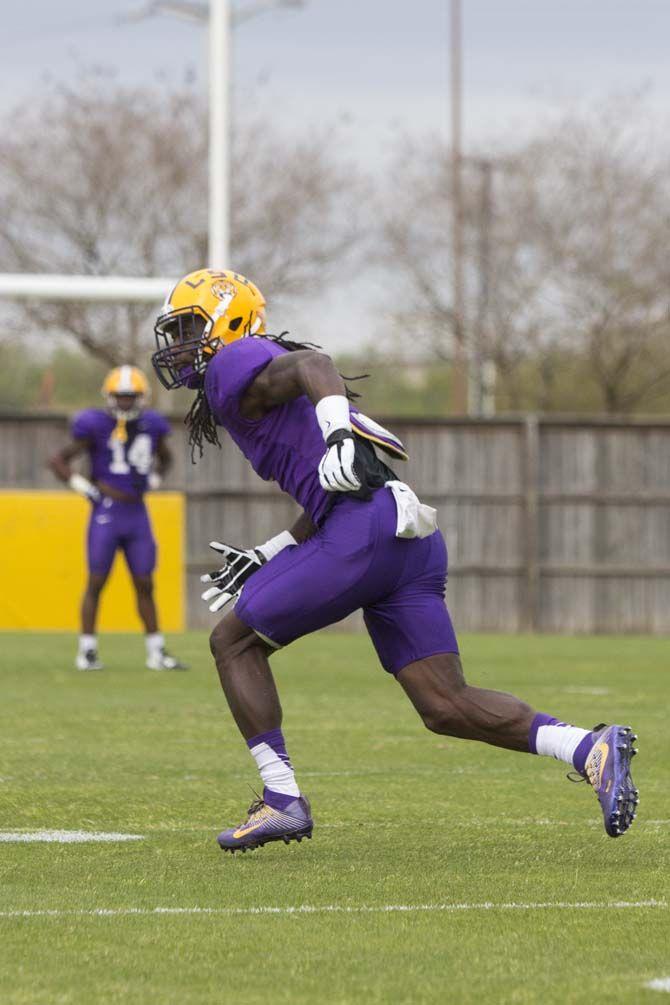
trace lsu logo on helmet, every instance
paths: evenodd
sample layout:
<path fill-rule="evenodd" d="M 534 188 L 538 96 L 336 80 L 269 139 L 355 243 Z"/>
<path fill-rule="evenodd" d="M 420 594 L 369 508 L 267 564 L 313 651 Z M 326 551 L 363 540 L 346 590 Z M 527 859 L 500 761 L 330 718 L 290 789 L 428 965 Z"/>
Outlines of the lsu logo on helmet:
<path fill-rule="evenodd" d="M 171 291 L 157 320 L 154 329 L 158 351 L 152 355 L 152 363 L 162 384 L 169 389 L 180 386 L 195 387 L 201 386 L 205 369 L 212 356 L 223 346 L 244 336 L 265 334 L 265 299 L 256 286 L 248 279 L 236 272 L 200 268 L 180 280 Z"/>
<path fill-rule="evenodd" d="M 226 302 L 226 306 L 230 303 L 237 293 L 237 289 L 233 283 L 228 280 L 223 280 L 212 285 L 211 290 L 212 294 L 220 300 Z"/>

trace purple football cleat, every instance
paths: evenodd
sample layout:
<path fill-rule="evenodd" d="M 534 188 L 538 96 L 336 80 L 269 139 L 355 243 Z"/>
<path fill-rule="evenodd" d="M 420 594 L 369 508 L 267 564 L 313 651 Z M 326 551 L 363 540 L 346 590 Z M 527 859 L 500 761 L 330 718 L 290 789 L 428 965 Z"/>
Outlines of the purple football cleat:
<path fill-rule="evenodd" d="M 619 725 L 605 726 L 596 736 L 594 745 L 585 762 L 584 775 L 596 792 L 603 813 L 605 830 L 610 837 L 618 837 L 628 830 L 636 816 L 636 808 L 639 801 L 638 790 L 634 786 L 630 773 L 630 762 L 637 752 L 632 743 L 638 738 L 631 731 L 631 727 Z"/>
<path fill-rule="evenodd" d="M 282 811 L 270 806 L 261 799 L 256 800 L 249 808 L 246 821 L 235 828 L 223 831 L 217 838 L 218 843 L 222 850 L 232 852 L 260 847 L 269 842 L 282 840 L 287 844 L 292 840 L 301 841 L 303 837 L 311 838 L 313 827 L 310 805 L 306 797 L 300 796 L 294 800 Z"/>

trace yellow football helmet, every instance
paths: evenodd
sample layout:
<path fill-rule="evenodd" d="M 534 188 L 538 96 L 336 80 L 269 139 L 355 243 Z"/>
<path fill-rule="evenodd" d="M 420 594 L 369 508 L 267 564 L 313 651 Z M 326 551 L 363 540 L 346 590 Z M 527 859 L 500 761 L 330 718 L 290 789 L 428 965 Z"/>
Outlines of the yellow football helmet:
<path fill-rule="evenodd" d="M 139 368 L 127 364 L 113 369 L 108 373 L 102 385 L 101 392 L 106 399 L 109 411 L 118 420 L 132 421 L 139 415 L 146 402 L 149 390 L 147 378 Z M 128 407 L 120 407 L 117 396 L 127 400 Z"/>
<path fill-rule="evenodd" d="M 206 366 L 218 350 L 231 342 L 250 335 L 265 334 L 265 299 L 256 286 L 237 272 L 200 269 L 189 274 L 179 281 L 169 294 L 154 328 L 158 350 L 152 357 L 152 363 L 161 382 L 168 390 L 179 386 L 197 387 L 201 385 Z"/>

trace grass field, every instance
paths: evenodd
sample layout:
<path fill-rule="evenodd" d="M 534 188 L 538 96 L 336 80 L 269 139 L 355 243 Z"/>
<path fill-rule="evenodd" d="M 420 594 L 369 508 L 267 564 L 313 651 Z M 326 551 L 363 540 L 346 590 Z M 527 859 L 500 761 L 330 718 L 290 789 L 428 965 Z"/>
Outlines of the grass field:
<path fill-rule="evenodd" d="M 274 659 L 285 711 L 284 730 L 302 789 L 311 797 L 316 824 L 312 842 L 271 845 L 243 856 L 223 856 L 214 840 L 219 828 L 241 821 L 257 781 L 255 768 L 231 721 L 211 666 L 205 634 L 190 634 L 175 641 L 174 650 L 193 665 L 188 674 L 158 674 L 143 670 L 141 637 L 111 636 L 103 639 L 104 674 L 72 671 L 72 637 L 1 635 L 0 831 L 75 830 L 143 835 L 141 840 L 110 843 L 0 843 L 0 1002 L 9 1003 L 400 1002 L 622 1002 L 664 1000 L 645 983 L 670 976 L 668 646 L 666 640 L 465 637 L 462 648 L 470 682 L 513 691 L 537 708 L 588 726 L 602 720 L 630 722 L 640 735 L 635 778 L 641 792 L 640 814 L 630 833 L 615 841 L 605 836 L 596 799 L 586 785 L 570 785 L 560 763 L 434 736 L 423 728 L 395 682 L 379 670 L 367 638 L 329 634 L 304 640 Z"/>

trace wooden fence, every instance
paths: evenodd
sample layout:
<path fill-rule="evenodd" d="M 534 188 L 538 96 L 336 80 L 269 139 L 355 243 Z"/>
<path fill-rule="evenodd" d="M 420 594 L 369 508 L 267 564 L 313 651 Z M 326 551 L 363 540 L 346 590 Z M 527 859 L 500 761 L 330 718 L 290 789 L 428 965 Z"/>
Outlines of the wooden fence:
<path fill-rule="evenodd" d="M 410 462 L 397 465 L 399 476 L 410 482 L 422 499 L 436 507 L 450 553 L 449 606 L 459 630 L 670 633 L 670 422 L 545 419 L 528 417 L 519 419 L 430 421 L 384 420 L 402 438 L 410 452 Z M 174 437 L 175 467 L 167 487 L 184 490 L 187 498 L 187 556 L 186 585 L 190 626 L 205 627 L 213 621 L 200 599 L 199 573 L 213 567 L 207 543 L 211 538 L 252 545 L 288 526 L 297 511 L 294 503 L 273 486 L 257 478 L 232 442 L 226 438 L 222 451 L 209 447 L 197 466 L 191 466 L 181 422 L 176 419 Z M 44 467 L 44 459 L 62 443 L 68 428 L 64 415 L 0 416 L 0 487 L 54 487 L 54 479 Z"/>

